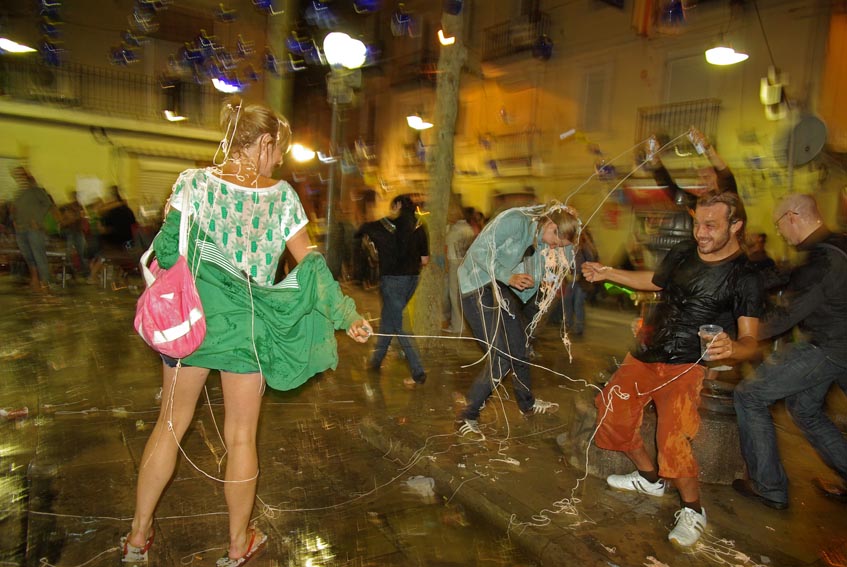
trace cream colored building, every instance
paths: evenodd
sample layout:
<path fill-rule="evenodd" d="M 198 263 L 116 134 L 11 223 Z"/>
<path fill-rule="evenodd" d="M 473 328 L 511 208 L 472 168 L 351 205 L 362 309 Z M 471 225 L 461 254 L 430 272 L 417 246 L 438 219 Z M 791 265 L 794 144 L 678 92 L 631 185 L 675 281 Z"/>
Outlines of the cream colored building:
<path fill-rule="evenodd" d="M 530 200 L 567 199 L 588 219 L 604 257 L 610 259 L 640 228 L 627 189 L 651 185 L 650 174 L 638 168 L 642 142 L 657 129 L 678 140 L 663 155 L 681 183 L 694 183 L 702 159 L 692 154 L 684 134 L 691 123 L 705 131 L 735 173 L 750 214 L 750 229 L 774 234 L 770 215 L 774 202 L 789 189 L 816 193 L 832 225 L 843 221 L 847 129 L 845 117 L 847 17 L 839 3 L 826 0 L 745 0 L 733 9 L 729 0 L 685 1 L 685 22 L 666 22 L 665 0 L 464 0 L 464 39 L 469 54 L 461 80 L 453 188 L 467 204 L 490 214 L 499 207 Z M 37 64 L 37 55 L 0 55 L 0 200 L 15 190 L 6 174 L 9 165 L 24 162 L 60 204 L 70 188 L 94 189 L 118 183 L 134 208 L 155 210 L 164 199 L 178 170 L 211 161 L 221 135 L 214 120 L 223 94 L 182 76 L 180 103 L 189 120 L 171 124 L 161 114 L 169 101 L 160 79 L 172 55 L 180 57 L 181 42 L 203 30 L 232 52 L 240 34 L 255 50 L 250 62 L 261 73 L 246 96 L 263 100 L 295 119 L 295 131 L 309 135 L 326 154 L 327 130 L 330 111 L 323 83 L 301 91 L 292 99 L 293 75 L 262 73 L 262 52 L 267 44 L 286 62 L 285 40 L 295 25 L 296 1 L 286 1 L 283 14 L 263 15 L 247 1 L 236 3 L 238 20 L 225 24 L 214 15 L 221 3 L 196 0 L 174 3 L 162 12 L 160 31 L 136 50 L 139 61 L 124 65 L 110 63 L 110 48 L 119 43 L 134 4 L 81 0 L 61 5 L 60 39 L 66 64 L 58 67 Z M 343 212 L 365 185 L 378 194 L 377 215 L 397 191 L 428 191 L 428 163 L 436 128 L 419 132 L 408 127 L 405 117 L 413 112 L 431 118 L 435 103 L 436 65 L 441 48 L 438 39 L 442 2 L 410 0 L 403 4 L 418 24 L 396 36 L 390 27 L 398 6 L 386 1 L 378 13 L 353 16 L 351 34 L 383 47 L 376 67 L 365 70 L 355 106 L 343 112 L 343 146 L 352 151 L 355 139 L 366 142 L 375 159 L 359 159 L 358 169 L 342 168 L 339 181 Z M 38 15 L 30 0 L 4 1 L 5 30 L 24 43 L 38 44 Z M 773 64 L 779 68 L 792 109 L 780 121 L 767 119 L 759 86 Z M 706 64 L 703 51 L 723 39 L 750 54 L 749 60 L 726 68 Z M 821 142 L 800 118 L 807 113 L 821 116 L 828 127 L 827 147 L 818 153 Z M 783 156 L 792 132 L 802 151 L 815 155 L 793 168 Z M 314 190 L 326 191 L 326 166 L 313 165 Z M 615 168 L 604 181 L 591 177 L 600 158 Z M 772 255 L 790 257 L 790 251 L 775 237 L 768 242 Z M 553 44 L 547 58 L 541 36 Z M 291 100 L 308 115 L 299 118 Z M 317 41 L 325 31 L 312 29 Z"/>
<path fill-rule="evenodd" d="M 462 79 L 456 143 L 454 190 L 462 195 L 464 203 L 492 214 L 498 203 L 518 203 L 527 192 L 539 200 L 570 200 L 589 221 L 604 257 L 609 259 L 631 238 L 637 221 L 624 188 L 651 185 L 651 174 L 638 168 L 643 141 L 658 129 L 678 141 L 667 148 L 664 161 L 682 185 L 696 183 L 696 169 L 707 162 L 694 154 L 684 134 L 692 123 L 705 132 L 736 175 L 750 218 L 749 229 L 774 234 L 770 213 L 776 200 L 789 190 L 815 193 L 832 225 L 842 222 L 845 182 L 845 88 L 847 16 L 830 0 L 747 0 L 732 10 L 729 0 L 686 2 L 685 23 L 665 23 L 661 9 L 668 1 L 625 0 L 621 9 L 602 1 L 488 0 L 464 3 L 468 59 Z M 379 87 L 366 89 L 365 97 L 377 110 L 376 143 L 381 183 L 396 190 L 427 190 L 428 171 L 413 149 L 418 133 L 407 127 L 404 117 L 416 111 L 432 117 L 436 97 L 428 62 L 437 58 L 440 47 L 437 40 L 440 13 L 422 1 L 405 3 L 424 20 L 422 36 L 389 39 L 390 60 L 408 61 L 416 53 L 420 66 L 404 81 L 398 81 L 397 72 L 386 72 Z M 774 64 L 780 69 L 792 108 L 781 120 L 769 120 L 760 98 L 760 83 Z M 748 53 L 750 59 L 730 67 L 707 64 L 703 52 L 723 39 Z M 784 158 L 792 131 L 800 152 L 809 152 L 804 164 L 791 167 Z M 600 158 L 615 167 L 615 175 L 606 181 L 591 177 Z M 543 33 L 553 42 L 549 60 L 532 47 Z M 792 254 L 777 236 L 769 241 L 769 251 L 778 258 Z M 812 127 L 820 123 L 806 114 L 821 116 L 829 128 L 828 141 Z M 419 133 L 424 147 L 432 144 L 437 126 Z"/>

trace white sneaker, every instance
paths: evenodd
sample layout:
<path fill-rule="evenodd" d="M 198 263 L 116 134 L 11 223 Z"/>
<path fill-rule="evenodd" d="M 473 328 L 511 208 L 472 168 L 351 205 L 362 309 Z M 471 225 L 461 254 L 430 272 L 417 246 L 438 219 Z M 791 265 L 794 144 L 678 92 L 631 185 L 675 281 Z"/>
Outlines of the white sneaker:
<path fill-rule="evenodd" d="M 463 437 L 468 437 L 474 440 L 480 441 L 484 441 L 485 437 L 480 428 L 477 420 L 464 419 L 458 430 L 459 435 Z"/>
<path fill-rule="evenodd" d="M 549 402 L 536 398 L 533 406 L 530 411 L 525 413 L 537 414 L 554 413 L 560 408 L 558 403 Z"/>
<path fill-rule="evenodd" d="M 611 475 L 607 477 L 607 482 L 610 487 L 620 490 L 632 491 L 657 497 L 663 496 L 665 491 L 665 481 L 660 478 L 657 482 L 653 483 L 645 479 L 637 470 L 625 475 Z"/>
<path fill-rule="evenodd" d="M 692 509 L 684 507 L 675 513 L 676 522 L 668 537 L 670 542 L 683 547 L 689 547 L 694 545 L 699 539 L 705 530 L 707 523 L 705 508 L 699 513 Z"/>

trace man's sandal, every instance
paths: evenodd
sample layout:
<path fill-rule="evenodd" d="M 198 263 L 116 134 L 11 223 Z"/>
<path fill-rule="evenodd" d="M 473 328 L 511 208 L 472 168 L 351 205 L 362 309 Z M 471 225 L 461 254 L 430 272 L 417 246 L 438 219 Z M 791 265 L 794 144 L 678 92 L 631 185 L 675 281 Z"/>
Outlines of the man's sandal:
<path fill-rule="evenodd" d="M 258 530 L 254 527 L 250 528 L 251 536 L 247 551 L 242 557 L 235 559 L 231 558 L 226 554 L 217 560 L 216 567 L 240 567 L 245 564 L 251 559 L 263 551 L 268 539 L 267 535 Z"/>
<path fill-rule="evenodd" d="M 150 535 L 143 546 L 139 547 L 129 543 L 129 539 L 131 532 L 121 538 L 122 558 L 121 559 L 122 563 L 146 563 L 148 560 L 148 552 L 152 545 L 155 532 L 151 531 Z"/>

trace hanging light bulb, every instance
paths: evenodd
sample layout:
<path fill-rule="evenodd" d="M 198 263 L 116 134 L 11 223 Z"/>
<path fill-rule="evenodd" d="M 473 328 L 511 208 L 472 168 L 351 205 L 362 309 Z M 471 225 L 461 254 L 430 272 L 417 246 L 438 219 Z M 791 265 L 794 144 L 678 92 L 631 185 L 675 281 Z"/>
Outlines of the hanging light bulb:
<path fill-rule="evenodd" d="M 736 51 L 734 48 L 722 45 L 706 50 L 705 55 L 705 59 L 709 64 L 722 66 L 735 64 L 746 60 L 749 56 L 748 54 L 741 51 Z"/>
<path fill-rule="evenodd" d="M 406 117 L 407 122 L 408 126 L 414 129 L 419 130 L 425 130 L 433 127 L 432 123 L 424 120 L 417 114 L 413 114 Z"/>

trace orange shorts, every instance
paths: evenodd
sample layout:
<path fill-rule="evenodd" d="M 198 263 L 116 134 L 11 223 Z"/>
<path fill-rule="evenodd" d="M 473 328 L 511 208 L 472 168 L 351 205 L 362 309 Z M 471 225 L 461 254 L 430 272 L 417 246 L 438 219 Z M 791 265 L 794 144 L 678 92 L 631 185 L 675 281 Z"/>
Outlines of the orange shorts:
<path fill-rule="evenodd" d="M 651 401 L 655 402 L 657 413 L 657 427 L 656 438 L 660 476 L 667 478 L 697 478 L 699 470 L 690 442 L 699 430 L 700 418 L 698 410 L 705 371 L 705 367 L 695 364 L 644 363 L 628 354 L 605 388 L 594 400 L 598 411 L 598 429 L 594 440 L 597 446 L 604 449 L 619 451 L 632 451 L 644 447 L 640 430 L 645 406 Z M 629 399 L 621 399 L 614 391 L 629 395 Z M 683 374 L 665 386 L 659 387 L 681 373 Z M 607 400 L 611 405 L 609 411 L 605 410 Z M 647 393 L 656 388 L 655 392 Z"/>

